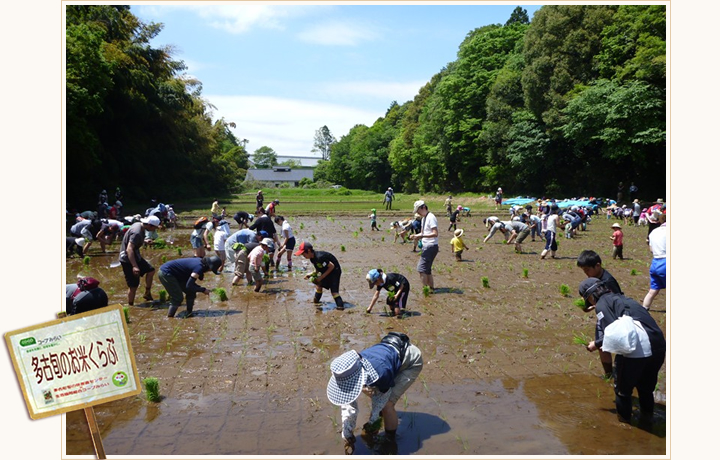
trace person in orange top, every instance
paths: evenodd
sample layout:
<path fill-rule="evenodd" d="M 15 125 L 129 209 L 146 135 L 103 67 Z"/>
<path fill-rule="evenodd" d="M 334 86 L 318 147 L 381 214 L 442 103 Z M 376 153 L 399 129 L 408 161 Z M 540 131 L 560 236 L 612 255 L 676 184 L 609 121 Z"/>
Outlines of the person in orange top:
<path fill-rule="evenodd" d="M 609 238 L 613 240 L 613 259 L 620 258 L 620 260 L 623 260 L 623 233 L 621 227 L 618 223 L 614 223 L 611 227 L 614 231 L 611 237 Z"/>

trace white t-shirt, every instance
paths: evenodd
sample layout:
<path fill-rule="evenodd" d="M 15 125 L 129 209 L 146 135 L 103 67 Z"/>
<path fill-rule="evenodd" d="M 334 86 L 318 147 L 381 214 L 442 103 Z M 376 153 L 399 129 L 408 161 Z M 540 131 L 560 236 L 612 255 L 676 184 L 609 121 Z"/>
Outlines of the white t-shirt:
<path fill-rule="evenodd" d="M 437 231 L 438 226 L 438 222 L 436 217 L 433 213 L 429 212 L 424 218 L 424 225 L 421 234 L 426 235 L 431 233 L 433 228 Z M 439 244 L 439 237 L 422 237 L 422 243 L 423 247 L 435 245 Z"/>
<path fill-rule="evenodd" d="M 554 233 L 557 233 L 557 224 L 559 216 L 556 214 L 552 214 L 548 216 L 547 221 L 547 225 L 546 230 L 550 231 Z"/>
<path fill-rule="evenodd" d="M 649 236 L 649 242 L 650 248 L 653 254 L 653 258 L 659 259 L 662 258 L 666 258 L 666 226 L 667 225 L 663 224 L 652 231 Z"/>
<path fill-rule="evenodd" d="M 287 221 L 283 221 L 282 227 L 281 229 L 281 233 L 284 237 L 286 230 L 287 232 L 287 237 L 288 239 L 294 237 L 292 229 L 290 225 Z"/>

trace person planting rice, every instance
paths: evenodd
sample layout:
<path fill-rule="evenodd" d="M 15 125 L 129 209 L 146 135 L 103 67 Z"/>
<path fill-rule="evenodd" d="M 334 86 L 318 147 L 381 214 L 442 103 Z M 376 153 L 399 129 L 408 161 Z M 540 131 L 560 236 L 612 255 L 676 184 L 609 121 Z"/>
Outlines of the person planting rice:
<path fill-rule="evenodd" d="M 515 243 L 515 251 L 519 253 L 522 252 L 522 243 L 527 237 L 530 233 L 530 227 L 526 224 L 518 220 L 514 220 L 506 223 L 506 231 L 510 233 L 505 233 L 507 240 L 507 244 Z"/>
<path fill-rule="evenodd" d="M 345 443 L 345 454 L 354 453 L 356 439 L 353 432 L 357 423 L 358 398 L 362 392 L 371 397 L 372 405 L 369 421 L 363 425 L 363 434 L 374 435 L 380 430 L 380 426 L 384 424 L 386 442 L 394 443 L 399 423 L 395 405 L 417 378 L 423 367 L 422 353 L 418 347 L 410 343 L 408 336 L 401 333 L 391 332 L 378 343 L 360 352 L 350 350 L 335 358 L 330 365 L 331 376 L 327 386 L 327 397 L 332 404 L 340 406 L 342 423 L 341 436 Z"/>
<path fill-rule="evenodd" d="M 617 353 L 615 357 L 615 402 L 618 420 L 623 423 L 630 423 L 632 415 L 632 399 L 633 389 L 637 389 L 640 408 L 640 421 L 644 423 L 652 423 L 654 408 L 654 392 L 658 379 L 659 372 L 664 362 L 666 351 L 666 342 L 662 331 L 647 310 L 635 300 L 610 292 L 603 281 L 590 277 L 581 282 L 578 289 L 581 297 L 594 306 L 597 313 L 597 321 L 595 339 L 587 345 L 586 350 L 593 351 L 603 348 L 607 327 L 626 314 L 632 318 L 638 337 L 637 345 L 633 351 L 623 354 Z"/>
<path fill-rule="evenodd" d="M 395 273 L 385 273 L 380 269 L 371 269 L 366 276 L 370 290 L 375 286 L 376 290 L 365 312 L 370 313 L 380 296 L 381 289 L 385 289 L 388 291 L 387 304 L 391 309 L 390 316 L 401 317 L 402 310 L 407 308 L 406 303 L 410 288 L 410 283 L 403 275 Z"/>
<path fill-rule="evenodd" d="M 195 257 L 178 259 L 167 262 L 160 267 L 158 277 L 170 297 L 171 305 L 166 316 L 173 319 L 185 295 L 187 306 L 186 317 L 191 316 L 197 293 L 210 294 L 210 290 L 197 284 L 197 280 L 203 280 L 204 274 L 209 271 L 219 275 L 223 263 L 217 255 L 200 258 Z"/>
<path fill-rule="evenodd" d="M 302 255 L 304 258 L 309 259 L 315 271 L 306 275 L 304 279 L 310 279 L 312 283 L 316 285 L 316 289 L 313 302 L 319 304 L 323 293 L 323 289 L 329 289 L 336 304 L 337 310 L 344 310 L 344 302 L 339 293 L 340 279 L 342 272 L 339 262 L 331 253 L 324 251 L 315 251 L 312 245 L 307 242 L 302 242 L 294 255 L 298 256 Z M 312 276 L 317 273 L 316 277 Z"/>
<path fill-rule="evenodd" d="M 292 253 L 294 249 L 296 241 L 292 228 L 289 223 L 285 220 L 283 216 L 277 216 L 275 219 L 275 223 L 281 226 L 281 234 L 283 237 L 283 242 L 277 253 L 276 267 L 279 267 L 283 253 L 287 253 L 287 266 L 288 270 L 292 270 Z"/>
<path fill-rule="evenodd" d="M 589 278 L 597 278 L 604 282 L 606 287 L 612 292 L 617 294 L 624 295 L 617 281 L 610 273 L 602 267 L 602 261 L 600 255 L 591 250 L 584 250 L 579 255 L 577 261 L 577 265 L 585 274 Z M 605 373 L 604 377 L 608 378 L 612 376 L 613 372 L 612 359 L 612 354 L 599 350 L 601 364 Z M 586 301 L 583 311 L 588 312 L 593 311 L 595 307 Z"/>
<path fill-rule="evenodd" d="M 398 237 L 401 239 L 401 243 L 405 244 L 407 234 L 408 234 L 412 227 L 412 223 L 413 219 L 406 219 L 402 221 L 395 221 L 391 223 L 391 228 L 395 230 L 394 243 L 398 242 L 397 241 Z"/>
<path fill-rule="evenodd" d="M 249 253 L 247 258 L 250 272 L 255 284 L 254 292 L 259 292 L 263 283 L 264 273 L 266 273 L 265 265 L 263 262 L 263 256 L 267 253 L 271 252 L 274 248 L 274 243 L 272 239 L 268 238 L 264 238 L 257 247 L 256 247 Z M 250 284 L 250 278 L 248 278 L 248 284 Z"/>

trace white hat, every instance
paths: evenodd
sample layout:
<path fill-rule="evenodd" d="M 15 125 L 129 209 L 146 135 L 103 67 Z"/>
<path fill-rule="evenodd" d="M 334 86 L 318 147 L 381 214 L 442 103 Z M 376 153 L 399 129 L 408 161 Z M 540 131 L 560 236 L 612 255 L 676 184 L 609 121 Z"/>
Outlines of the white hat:
<path fill-rule="evenodd" d="M 363 360 L 356 351 L 350 350 L 333 360 L 330 366 L 332 374 L 327 386 L 327 396 L 331 403 L 338 405 L 349 404 L 357 399 L 366 383 L 373 383 L 379 379 L 377 372 L 367 360 Z"/>
<path fill-rule="evenodd" d="M 621 226 L 617 223 L 615 223 L 611 225 L 611 228 L 617 228 L 621 229 Z"/>
<path fill-rule="evenodd" d="M 455 230 L 454 234 L 456 237 L 460 237 L 464 234 L 464 230 L 462 229 L 459 229 Z"/>
<path fill-rule="evenodd" d="M 263 245 L 266 245 L 269 249 L 273 250 L 274 248 L 274 241 L 270 238 L 265 238 L 259 242 Z"/>
<path fill-rule="evenodd" d="M 142 223 L 158 227 L 160 226 L 160 219 L 156 216 L 152 215 L 145 218 L 142 218 L 141 221 Z"/>
<path fill-rule="evenodd" d="M 413 212 L 416 213 L 417 213 L 418 209 L 426 204 L 425 203 L 423 200 L 417 200 L 414 204 L 414 208 Z"/>

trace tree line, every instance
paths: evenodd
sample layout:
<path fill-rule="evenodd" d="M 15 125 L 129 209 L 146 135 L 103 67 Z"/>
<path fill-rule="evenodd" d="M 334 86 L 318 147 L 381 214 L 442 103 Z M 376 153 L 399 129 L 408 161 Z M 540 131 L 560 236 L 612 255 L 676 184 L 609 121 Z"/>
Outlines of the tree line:
<path fill-rule="evenodd" d="M 666 6 L 652 5 L 554 5 L 541 7 L 530 21 L 526 12 L 518 6 L 505 24 L 493 24 L 470 31 L 458 48 L 457 59 L 438 71 L 411 101 L 401 104 L 394 102 L 372 126 L 357 125 L 332 146 L 329 161 L 320 162 L 314 177 L 350 187 L 381 191 L 392 185 L 396 192 L 484 192 L 501 186 L 512 194 L 614 196 L 619 182 L 635 182 L 642 197 L 665 196 L 666 158 Z"/>
<path fill-rule="evenodd" d="M 635 182 L 644 197 L 665 196 L 666 138 L 666 81 L 665 7 L 656 5 L 555 5 L 541 7 L 531 20 L 519 6 L 505 24 L 488 25 L 469 32 L 458 48 L 457 59 L 438 71 L 410 102 L 392 102 L 384 115 L 371 126 L 357 125 L 337 141 L 325 125 L 316 132 L 314 150 L 324 156 L 315 171 L 316 179 L 360 189 L 381 191 L 392 185 L 396 192 L 479 192 L 492 190 L 499 185 L 512 194 L 560 195 L 613 194 L 619 181 Z M 163 201 L 238 191 L 251 160 L 244 143 L 232 134 L 233 123 L 220 119 L 212 122 L 214 106 L 202 97 L 202 82 L 186 76 L 184 62 L 173 58 L 173 47 L 153 48 L 149 42 L 162 31 L 162 24 L 141 22 L 126 5 L 66 5 L 66 188 L 68 202 L 78 207 L 93 206 L 99 190 L 121 186 L 126 196 L 140 200 L 154 196 Z M 260 158 L 272 152 L 256 151 Z"/>

